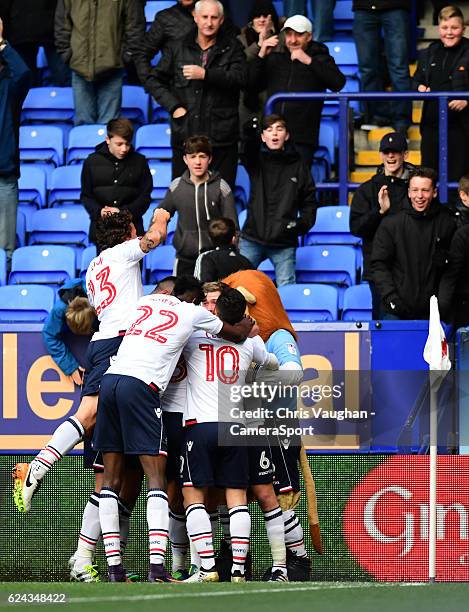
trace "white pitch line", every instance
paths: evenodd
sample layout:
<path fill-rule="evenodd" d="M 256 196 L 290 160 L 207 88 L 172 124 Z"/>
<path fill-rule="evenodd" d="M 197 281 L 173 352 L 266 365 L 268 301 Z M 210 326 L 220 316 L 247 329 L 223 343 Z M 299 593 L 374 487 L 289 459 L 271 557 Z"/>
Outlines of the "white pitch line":
<path fill-rule="evenodd" d="M 309 591 L 321 590 L 342 589 L 370 588 L 381 587 L 409 587 L 424 586 L 429 583 L 349 583 L 327 584 L 322 585 L 318 584 L 299 586 L 264 588 L 239 590 L 235 589 L 226 591 L 200 592 L 205 597 L 218 597 L 244 595 L 268 594 L 277 593 Z M 84 597 L 72 597 L 67 600 L 68 604 L 83 603 L 130 601 L 148 601 L 178 598 L 192 598 L 198 594 L 193 591 L 185 593 L 176 586 L 171 592 L 150 594 L 151 595 L 139 595 L 136 593 L 126 596 Z"/>

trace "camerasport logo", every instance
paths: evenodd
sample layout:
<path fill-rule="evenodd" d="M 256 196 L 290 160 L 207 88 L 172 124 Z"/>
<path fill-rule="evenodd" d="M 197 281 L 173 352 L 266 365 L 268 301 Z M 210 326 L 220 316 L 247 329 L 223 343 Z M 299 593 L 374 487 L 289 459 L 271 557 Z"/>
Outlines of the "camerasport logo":
<path fill-rule="evenodd" d="M 343 514 L 343 530 L 348 547 L 357 562 L 374 577 L 381 580 L 398 581 L 426 580 L 428 575 L 429 497 L 429 458 L 421 456 L 395 456 L 370 471 L 352 491 Z M 469 581 L 469 457 L 441 456 L 438 460 L 437 501 L 437 579 L 447 581 Z"/>

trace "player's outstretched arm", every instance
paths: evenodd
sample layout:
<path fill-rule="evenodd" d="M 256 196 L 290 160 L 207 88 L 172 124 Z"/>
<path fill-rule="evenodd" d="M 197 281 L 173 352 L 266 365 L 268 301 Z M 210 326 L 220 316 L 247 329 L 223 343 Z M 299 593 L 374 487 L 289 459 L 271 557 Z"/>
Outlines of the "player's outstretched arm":
<path fill-rule="evenodd" d="M 154 212 L 150 226 L 146 233 L 140 240 L 140 246 L 143 252 L 147 253 L 166 240 L 167 232 L 167 225 L 170 218 L 170 214 L 166 210 L 157 208 Z"/>
<path fill-rule="evenodd" d="M 218 335 L 220 337 L 226 340 L 236 343 L 241 343 L 245 341 L 249 334 L 254 324 L 253 318 L 249 317 L 245 317 L 240 321 L 233 325 L 223 322 L 223 326 Z"/>

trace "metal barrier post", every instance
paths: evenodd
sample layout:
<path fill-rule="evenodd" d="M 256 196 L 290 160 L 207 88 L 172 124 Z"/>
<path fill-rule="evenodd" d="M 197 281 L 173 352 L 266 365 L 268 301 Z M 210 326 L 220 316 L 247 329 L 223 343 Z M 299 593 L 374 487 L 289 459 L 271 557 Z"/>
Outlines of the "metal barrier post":
<path fill-rule="evenodd" d="M 341 97 L 339 101 L 339 164 L 338 168 L 339 184 L 339 205 L 348 205 L 348 191 L 349 147 L 348 113 L 348 97 Z"/>
<path fill-rule="evenodd" d="M 445 95 L 438 99 L 439 111 L 439 166 L 438 170 L 439 174 L 439 197 L 441 202 L 446 203 L 448 202 L 448 140 L 447 136 L 448 132 L 448 99 Z"/>

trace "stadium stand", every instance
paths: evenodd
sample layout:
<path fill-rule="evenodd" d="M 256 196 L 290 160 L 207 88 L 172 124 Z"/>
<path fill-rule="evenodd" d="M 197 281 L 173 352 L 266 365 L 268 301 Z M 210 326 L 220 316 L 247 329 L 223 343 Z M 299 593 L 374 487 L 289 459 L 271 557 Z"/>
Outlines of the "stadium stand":
<path fill-rule="evenodd" d="M 342 321 L 367 321 L 372 319 L 372 299 L 370 290 L 368 284 L 362 284 L 346 288 L 343 297 Z"/>
<path fill-rule="evenodd" d="M 80 251 L 89 246 L 88 235 L 90 221 L 89 216 L 83 206 L 77 205 L 72 207 L 60 207 L 40 210 L 32 215 L 31 224 L 31 230 L 28 241 L 29 245 L 40 244 L 62 244 L 72 246 L 75 250 L 79 249 Z"/>
<path fill-rule="evenodd" d="M 170 160 L 172 157 L 172 152 L 170 139 L 171 137 L 171 130 L 169 124 L 159 124 L 145 125 L 138 129 L 135 136 L 135 145 L 136 151 L 144 155 L 151 160 Z"/>
<path fill-rule="evenodd" d="M 19 138 L 20 162 L 40 162 L 55 167 L 62 165 L 64 160 L 64 140 L 62 130 L 58 127 L 51 125 L 34 125 L 29 126 L 21 126 Z"/>
<path fill-rule="evenodd" d="M 171 182 L 171 162 L 150 162 L 149 165 L 153 180 L 153 189 L 151 195 L 152 202 L 157 202 L 164 198 L 164 196 Z"/>
<path fill-rule="evenodd" d="M 297 283 L 325 283 L 337 285 L 339 287 L 347 287 L 355 284 L 357 275 L 356 256 L 354 248 L 349 246 L 326 245 L 328 246 L 311 246 L 299 247 L 297 250 L 297 261 L 296 265 L 297 279 Z"/>
<path fill-rule="evenodd" d="M 22 123 L 47 122 L 73 122 L 74 110 L 73 96 L 71 87 L 39 87 L 30 89 L 23 105 L 22 118 Z"/>
<path fill-rule="evenodd" d="M 68 166 L 60 167 L 54 170 L 51 176 L 50 189 L 48 201 L 50 207 L 68 203 L 80 202 L 81 192 L 81 165 Z"/>
<path fill-rule="evenodd" d="M 122 105 L 121 116 L 129 119 L 135 123 L 142 125 L 148 123 L 149 117 L 149 96 L 141 86 L 124 85 L 122 91 Z"/>
<path fill-rule="evenodd" d="M 174 5 L 176 1 L 170 0 L 148 0 L 145 5 L 145 18 L 147 27 L 150 27 L 154 20 L 157 13 L 161 11 Z"/>
<path fill-rule="evenodd" d="M 8 284 L 12 285 L 19 284 L 29 284 L 33 283 L 50 285 L 55 288 L 65 281 L 75 277 L 75 254 L 72 248 L 66 246 L 56 245 L 36 245 L 21 247 L 13 252 L 11 269 Z"/>
<path fill-rule="evenodd" d="M 6 253 L 4 249 L 0 249 L 0 286 L 2 286 L 6 285 L 7 278 L 6 263 Z"/>
<path fill-rule="evenodd" d="M 97 124 L 93 125 L 83 125 L 74 127 L 69 134 L 67 153 L 67 165 L 81 163 L 95 150 L 96 145 L 104 141 L 106 134 L 106 126 Z"/>
<path fill-rule="evenodd" d="M 160 280 L 168 275 L 172 275 L 176 251 L 172 245 L 165 245 L 153 250 L 145 259 L 145 266 L 147 279 L 146 280 L 147 284 L 155 284 Z"/>
<path fill-rule="evenodd" d="M 96 245 L 91 245 L 82 250 L 81 257 L 79 269 L 79 274 L 80 278 L 85 279 L 87 270 L 90 263 L 96 256 Z"/>

